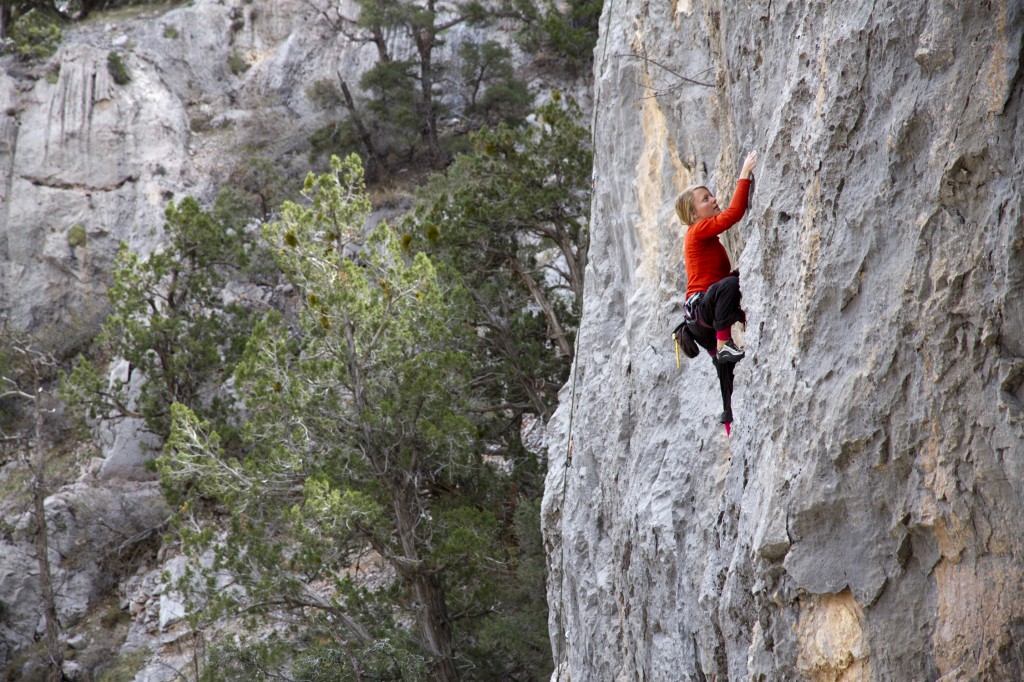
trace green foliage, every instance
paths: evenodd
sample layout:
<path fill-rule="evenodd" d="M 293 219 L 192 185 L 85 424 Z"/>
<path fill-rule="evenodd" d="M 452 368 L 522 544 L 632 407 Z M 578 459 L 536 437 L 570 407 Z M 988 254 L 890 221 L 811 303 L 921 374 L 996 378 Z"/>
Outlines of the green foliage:
<path fill-rule="evenodd" d="M 121 625 L 126 625 L 132 621 L 132 616 L 126 608 L 121 608 L 118 602 L 114 602 L 107 605 L 103 610 L 98 619 L 100 626 L 106 629 L 113 629 Z"/>
<path fill-rule="evenodd" d="M 277 170 L 277 165 L 272 159 L 265 156 L 254 155 L 243 159 L 230 175 L 229 183 L 219 191 L 213 211 L 216 219 L 229 229 L 241 230 L 255 220 L 260 222 L 270 220 L 280 204 L 288 195 L 294 183 L 290 181 Z"/>
<path fill-rule="evenodd" d="M 18 367 L 20 359 L 4 333 L 0 338 L 0 377 L 7 377 L 16 376 L 20 371 Z M 11 427 L 21 411 L 23 401 L 15 396 L 0 397 L 0 432 L 7 432 Z"/>
<path fill-rule="evenodd" d="M 81 246 L 85 246 L 88 240 L 86 228 L 81 223 L 77 223 L 69 229 L 67 234 L 68 244 L 73 248 L 77 248 Z"/>
<path fill-rule="evenodd" d="M 293 642 L 274 637 L 265 642 L 226 642 L 215 646 L 199 682 L 217 682 L 244 681 L 261 682 L 281 679 L 279 671 L 287 666 L 291 667 L 290 679 L 300 682 L 334 682 L 338 680 L 401 680 L 407 682 L 426 682 L 431 679 L 427 671 L 424 659 L 409 652 L 407 648 L 394 645 L 389 639 L 383 639 L 364 649 L 356 651 L 344 651 L 316 642 L 305 642 L 297 652 Z"/>
<path fill-rule="evenodd" d="M 549 4 L 543 25 L 551 45 L 573 65 L 579 67 L 590 64 L 593 58 L 593 51 L 597 41 L 600 16 L 602 12 L 603 0 L 571 0 L 566 4 L 564 12 L 559 11 L 554 3 Z"/>
<path fill-rule="evenodd" d="M 114 51 L 108 52 L 107 65 L 108 71 L 115 83 L 119 85 L 126 85 L 132 80 L 126 66 L 118 53 Z"/>
<path fill-rule="evenodd" d="M 152 653 L 148 648 L 141 648 L 132 652 L 118 655 L 109 665 L 104 667 L 97 677 L 97 682 L 131 682 L 141 670 Z"/>
<path fill-rule="evenodd" d="M 351 120 L 345 119 L 330 123 L 315 131 L 309 137 L 310 147 L 309 156 L 311 162 L 315 162 L 318 158 L 325 156 L 329 157 L 340 154 L 346 155 L 359 148 L 361 144 L 360 139 Z"/>
<path fill-rule="evenodd" d="M 519 41 L 529 51 L 550 50 L 558 56 L 558 63 L 565 64 L 576 71 L 584 71 L 592 62 L 594 49 L 597 42 L 600 18 L 604 0 L 570 0 L 556 3 L 552 0 L 547 0 L 541 5 L 535 5 L 532 0 L 516 0 L 515 4 L 524 20 L 524 27 L 519 33 Z"/>
<path fill-rule="evenodd" d="M 458 157 L 444 175 L 436 174 L 422 192 L 414 218 L 406 228 L 411 237 L 406 248 L 421 249 L 465 276 L 476 305 L 475 323 L 480 330 L 479 365 L 488 368 L 486 386 L 492 401 L 516 411 L 549 416 L 568 370 L 572 354 L 573 336 L 581 306 L 585 232 L 589 209 L 589 186 L 592 163 L 588 131 L 580 125 L 577 105 L 556 99 L 536 111 L 537 123 L 515 127 L 504 125 L 479 131 L 473 138 L 474 152 Z"/>
<path fill-rule="evenodd" d="M 178 29 L 174 26 L 169 24 L 165 26 L 163 32 L 163 37 L 170 39 L 178 39 L 180 36 Z"/>
<path fill-rule="evenodd" d="M 238 270 L 248 264 L 253 246 L 247 235 L 204 212 L 193 198 L 187 197 L 166 207 L 164 229 L 170 245 L 144 259 L 122 244 L 115 257 L 113 283 L 108 293 L 112 311 L 102 327 L 98 345 L 112 357 L 120 357 L 130 362 L 129 376 L 115 379 L 112 386 L 92 363 L 81 357 L 73 370 L 63 381 L 62 394 L 70 408 L 93 419 L 141 416 L 152 433 L 165 440 L 170 430 L 169 406 L 176 401 L 189 406 L 224 427 L 232 400 L 222 387 L 240 356 L 250 325 L 250 314 L 238 304 L 224 305 L 221 294 L 227 272 Z M 133 402 L 129 397 L 129 385 L 136 373 L 140 374 L 138 393 Z"/>
<path fill-rule="evenodd" d="M 539 671 L 541 679 L 547 679 L 551 669 L 551 655 L 547 629 L 546 588 L 546 569 L 540 518 L 540 497 L 524 501 L 515 509 L 514 520 L 515 536 L 518 544 L 515 563 L 515 580 L 510 582 L 504 597 L 507 603 L 515 606 L 500 617 L 488 617 L 480 626 L 478 645 L 483 651 L 502 652 L 502 659 L 518 662 L 521 673 L 515 677 L 521 680 Z"/>
<path fill-rule="evenodd" d="M 236 51 L 232 51 L 228 58 L 228 66 L 231 73 L 236 76 L 239 76 L 246 72 L 251 66 L 243 55 Z"/>
<path fill-rule="evenodd" d="M 361 88 L 372 95 L 365 105 L 368 119 L 372 121 L 375 142 L 383 157 L 411 159 L 416 152 L 416 146 L 421 137 L 421 129 L 425 122 L 420 118 L 421 103 L 416 90 L 414 61 L 390 60 L 385 62 L 379 62 L 364 73 L 360 81 Z M 435 121 L 440 112 L 435 112 Z"/>
<path fill-rule="evenodd" d="M 346 136 L 346 141 L 355 141 L 371 161 L 371 170 L 419 161 L 428 166 L 442 166 L 447 162 L 444 123 L 451 114 L 441 94 L 440 86 L 457 71 L 455 64 L 439 58 L 436 48 L 445 44 L 445 33 L 462 24 L 485 25 L 497 15 L 509 16 L 503 0 L 456 0 L 444 4 L 443 9 L 432 2 L 409 2 L 393 0 L 358 0 L 357 40 L 374 44 L 378 53 L 378 62 L 363 74 L 359 85 L 368 97 L 358 102 L 350 101 L 346 103 L 354 136 Z M 466 111 L 472 127 L 479 125 L 479 120 L 502 120 L 515 118 L 528 108 L 530 99 L 524 84 L 512 77 L 508 52 L 493 42 L 465 49 L 462 58 L 465 67 L 463 74 L 471 110 Z M 411 56 L 392 54 L 388 35 L 405 34 L 415 49 Z M 314 146 L 327 150 L 325 137 L 338 138 L 344 132 L 336 126 L 332 131 L 322 133 Z M 329 93 L 321 87 L 312 96 L 325 103 Z"/>
<path fill-rule="evenodd" d="M 504 121 L 515 124 L 525 118 L 532 103 L 532 98 L 525 83 L 515 77 L 510 51 L 494 41 L 488 41 L 481 44 L 469 42 L 463 43 L 460 48 L 461 67 L 460 73 L 467 96 L 466 115 L 482 122 L 495 124 Z"/>
<path fill-rule="evenodd" d="M 319 109 L 323 111 L 331 111 L 337 109 L 343 105 L 343 99 L 342 94 L 338 88 L 333 82 L 321 79 L 314 82 L 306 91 L 307 98 Z"/>
<path fill-rule="evenodd" d="M 46 658 L 46 651 L 44 642 L 38 641 L 22 649 L 10 657 L 10 661 L 3 671 L 3 682 L 48 682 L 47 668 L 44 662 Z"/>
<path fill-rule="evenodd" d="M 56 51 L 62 38 L 62 33 L 58 22 L 54 14 L 43 9 L 33 8 L 14 19 L 8 31 L 8 36 L 11 42 L 8 49 L 24 61 L 42 61 L 53 55 Z"/>
<path fill-rule="evenodd" d="M 208 573 L 201 569 L 177 585 L 193 597 L 192 617 L 203 620 L 228 612 L 271 617 L 271 611 L 302 613 L 302 631 L 283 632 L 281 643 L 238 642 L 221 647 L 208 679 L 265 679 L 254 671 L 290 669 L 295 679 L 453 679 L 458 662 L 503 673 L 525 670 L 511 649 L 480 648 L 477 632 L 484 622 L 503 620 L 514 571 L 516 538 L 505 505 L 513 480 L 482 460 L 471 361 L 476 335 L 466 322 L 473 308 L 467 291 L 424 253 L 407 254 L 394 230 L 384 222 L 366 236 L 361 228 L 369 211 L 359 159 L 353 156 L 343 161 L 332 157 L 330 172 L 306 178 L 303 204 L 285 202 L 278 221 L 264 227 L 276 262 L 293 287 L 299 310 L 296 316 L 269 315 L 255 327 L 234 379 L 246 410 L 244 457 L 226 457 L 217 434 L 191 411 L 176 404 L 171 438 L 159 463 L 162 479 L 183 510 L 180 531 L 189 552 L 211 548 L 216 556 Z M 227 537 L 215 542 L 215 525 L 194 511 L 214 503 L 227 518 Z M 392 578 L 367 584 L 359 579 L 359 563 L 386 565 Z M 216 590 L 215 571 L 227 571 L 244 590 Z M 546 664 L 535 662 L 519 679 L 541 679 Z"/>

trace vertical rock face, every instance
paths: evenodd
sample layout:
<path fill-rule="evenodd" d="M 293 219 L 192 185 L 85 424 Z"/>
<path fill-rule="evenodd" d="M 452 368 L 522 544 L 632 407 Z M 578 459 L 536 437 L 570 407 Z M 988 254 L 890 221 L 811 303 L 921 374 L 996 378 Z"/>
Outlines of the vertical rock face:
<path fill-rule="evenodd" d="M 372 50 L 350 43 L 301 0 L 254 4 L 245 0 L 200 0 L 180 7 L 124 11 L 67 27 L 58 52 L 45 64 L 26 67 L 6 57 L 0 65 L 0 315 L 17 326 L 70 346 L 93 333 L 106 312 L 105 295 L 112 258 L 120 241 L 127 241 L 136 251 L 147 252 L 160 245 L 163 210 L 169 200 L 191 194 L 205 201 L 253 156 L 304 158 L 307 135 L 325 119 L 306 98 L 306 90 L 317 78 L 357 77 L 372 61 Z M 112 52 L 121 57 L 131 81 L 116 83 L 107 64 Z M 355 15 L 355 7 L 345 2 L 339 9 Z"/>
<path fill-rule="evenodd" d="M 272 161 L 281 174 L 305 175 L 309 135 L 327 122 L 348 116 L 341 107 L 324 113 L 307 94 L 316 81 L 347 82 L 358 98 L 360 77 L 378 60 L 375 46 L 349 39 L 340 17 L 358 17 L 359 5 L 351 1 L 311 3 L 304 0 L 196 0 L 184 4 L 95 13 L 88 21 L 66 26 L 59 50 L 46 64 L 27 66 L 7 57 L 0 59 L 0 319 L 70 346 L 89 338 L 106 312 L 106 293 L 112 259 L 121 240 L 143 254 L 160 246 L 164 207 L 170 199 L 190 194 L 206 203 L 220 187 L 232 184 L 254 157 Z M 450 30 L 435 54 L 449 58 L 464 41 L 488 36 L 465 26 Z M 406 57 L 416 49 L 409 37 L 399 32 L 387 38 L 394 57 Z M 121 57 L 131 81 L 117 84 L 107 65 L 112 52 Z M 536 78 L 536 86 L 565 88 L 563 79 Z M 451 104 L 462 105 L 450 92 Z"/>
<path fill-rule="evenodd" d="M 551 631 L 560 680 L 768 680 L 1013 679 L 1024 666 L 1024 502 L 1024 205 L 1024 68 L 1021 64 L 1024 9 L 1010 0 L 981 3 L 837 3 L 614 0 L 606 3 L 596 57 L 595 174 L 591 244 L 575 383 L 566 387 L 556 419 L 544 513 L 550 568 Z M 716 421 L 721 408 L 713 368 L 706 354 L 677 368 L 669 330 L 682 318 L 682 229 L 673 212 L 674 197 L 690 184 L 707 184 L 723 206 L 731 197 L 742 158 L 750 148 L 760 151 L 752 207 L 722 241 L 742 272 L 748 357 L 737 366 L 732 439 Z M 563 467 L 572 437 L 572 464 Z"/>

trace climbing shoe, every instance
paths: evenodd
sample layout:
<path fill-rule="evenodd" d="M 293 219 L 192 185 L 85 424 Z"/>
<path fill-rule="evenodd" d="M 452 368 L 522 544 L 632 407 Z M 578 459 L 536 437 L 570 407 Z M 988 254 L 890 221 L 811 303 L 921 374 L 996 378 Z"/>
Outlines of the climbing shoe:
<path fill-rule="evenodd" d="M 719 363 L 735 363 L 744 358 L 745 356 L 745 351 L 737 348 L 731 339 L 725 342 L 724 346 L 717 351 L 717 359 Z"/>

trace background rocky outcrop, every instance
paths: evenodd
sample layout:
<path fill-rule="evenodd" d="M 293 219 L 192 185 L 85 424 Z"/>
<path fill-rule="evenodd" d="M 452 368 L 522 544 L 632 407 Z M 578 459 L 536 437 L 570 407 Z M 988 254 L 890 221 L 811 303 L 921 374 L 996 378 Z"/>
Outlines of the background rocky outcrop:
<path fill-rule="evenodd" d="M 169 199 L 191 194 L 206 201 L 251 155 L 262 155 L 284 164 L 305 160 L 306 137 L 325 119 L 306 98 L 305 91 L 317 78 L 354 77 L 372 63 L 372 54 L 328 29 L 308 4 L 297 0 L 263 3 L 198 1 L 181 7 L 99 13 L 85 23 L 67 27 L 58 53 L 42 66 L 24 67 L 9 62 L 0 79 L 0 314 L 22 330 L 57 332 L 68 346 L 89 335 L 106 313 L 105 293 L 112 256 L 121 240 L 146 253 L 159 243 L 163 211 Z M 120 56 L 132 81 L 122 85 L 115 83 L 106 63 L 112 51 Z"/>
<path fill-rule="evenodd" d="M 353 42 L 335 26 L 339 16 L 358 17 L 356 2 L 314 3 L 298 0 L 200 0 L 184 5 L 100 12 L 87 21 L 66 27 L 58 52 L 43 64 L 28 67 L 7 58 L 0 76 L 0 317 L 22 330 L 48 334 L 61 351 L 91 337 L 106 313 L 107 274 L 119 241 L 125 241 L 137 252 L 147 253 L 159 244 L 164 209 L 168 200 L 189 194 L 207 202 L 220 187 L 233 183 L 255 157 L 271 163 L 281 176 L 303 177 L 308 170 L 309 135 L 330 121 L 345 117 L 344 111 L 321 111 L 307 94 L 316 81 L 349 82 L 357 97 L 360 75 L 375 63 L 378 54 L 371 44 Z M 456 55 L 461 41 L 480 38 L 483 30 L 461 26 L 449 32 L 436 57 Z M 528 65 L 524 72 L 536 91 L 577 86 L 563 76 L 542 74 Z M 132 81 L 119 86 L 107 66 L 111 52 L 120 56 Z M 394 55 L 413 53 L 409 37 L 398 34 L 387 37 Z M 493 36 L 511 43 L 511 33 L 504 34 Z"/>
<path fill-rule="evenodd" d="M 106 297 L 114 255 L 121 240 L 143 255 L 161 246 L 163 215 L 167 202 L 190 194 L 208 206 L 219 187 L 234 185 L 254 160 L 268 164 L 284 178 L 301 178 L 309 169 L 309 134 L 344 114 L 320 110 L 306 93 L 316 81 L 345 79 L 353 87 L 377 58 L 375 47 L 351 42 L 332 22 L 339 15 L 358 16 L 358 4 L 293 0 L 196 0 L 188 3 L 160 3 L 93 13 L 87 20 L 64 25 L 58 53 L 38 64 L 24 64 L 9 56 L 0 58 L 0 324 L 31 334 L 59 356 L 72 355 L 90 342 L 108 311 Z M 186 560 L 162 540 L 171 512 L 147 462 L 156 455 L 156 443 L 135 418 L 99 425 L 94 444 L 75 443 L 75 435 L 54 433 L 47 482 L 55 488 L 45 502 L 51 554 L 67 679 L 89 679 L 102 673 L 118 679 L 169 680 L 195 670 L 206 643 L 184 618 L 185 599 L 167 585 L 185 574 Z M 0 670 L 21 679 L 41 675 L 39 643 L 43 630 L 39 565 L 32 540 L 35 526 L 24 497 L 30 484 L 22 452 L 0 463 Z M 547 73 L 515 49 L 521 76 L 538 94 L 556 88 L 574 95 L 587 107 L 587 83 L 565 72 Z M 435 56 L 451 57 L 465 39 L 511 40 L 511 33 L 461 26 L 447 33 Z M 117 83 L 107 64 L 112 52 L 122 59 L 131 81 Z M 412 52 L 407 36 L 388 36 L 394 56 Z M 129 375 L 126 362 L 108 367 L 111 377 Z"/>
<path fill-rule="evenodd" d="M 354 77 L 372 63 L 372 56 L 326 28 L 309 4 L 296 0 L 261 3 L 206 1 L 175 6 L 163 5 L 98 13 L 86 21 L 66 26 L 58 52 L 42 64 L 24 65 L 6 56 L 0 76 L 0 321 L 38 337 L 60 354 L 89 341 L 106 315 L 111 263 L 120 240 L 144 254 L 160 246 L 164 208 L 169 200 L 191 194 L 206 202 L 254 155 L 275 159 L 282 175 L 304 173 L 308 137 L 327 117 L 309 102 L 304 91 L 318 78 Z M 159 547 L 170 511 L 147 463 L 155 454 L 152 439 L 139 429 L 139 420 L 128 419 L 100 428 L 97 453 L 62 458 L 50 480 L 73 481 L 47 498 L 46 511 L 59 621 L 71 652 L 65 671 L 71 680 L 116 667 L 123 658 L 126 671 L 144 670 L 140 679 L 167 680 L 196 655 L 189 628 L 181 620 L 184 604 L 166 595 L 160 575 L 179 558 Z M 5 532 L 0 539 L 0 666 L 32 675 L 31 644 L 43 630 L 38 565 L 32 541 L 34 521 L 17 494 L 20 466 L 12 460 L 0 473 L 4 491 L 0 504 Z M 106 64 L 111 52 L 119 54 L 132 80 L 118 85 Z M 138 573 L 125 584 L 116 584 L 126 573 Z M 30 651 L 22 669 L 19 651 Z"/>
<path fill-rule="evenodd" d="M 1016 679 L 1024 667 L 1024 535 L 1024 299 L 1022 6 L 1009 0 L 986 3 L 840 3 L 607 1 L 596 58 L 595 173 L 591 243 L 575 385 L 566 386 L 554 426 L 543 518 L 549 555 L 550 628 L 561 680 L 771 680 Z M 752 207 L 723 242 L 742 271 L 748 356 L 737 368 L 732 439 L 718 425 L 719 398 L 711 362 L 704 356 L 677 368 L 669 332 L 682 315 L 682 233 L 671 208 L 676 194 L 691 183 L 708 184 L 723 204 L 730 198 L 742 159 L 750 148 L 761 153 Z M 564 466 L 570 437 L 575 441 L 571 466 Z"/>

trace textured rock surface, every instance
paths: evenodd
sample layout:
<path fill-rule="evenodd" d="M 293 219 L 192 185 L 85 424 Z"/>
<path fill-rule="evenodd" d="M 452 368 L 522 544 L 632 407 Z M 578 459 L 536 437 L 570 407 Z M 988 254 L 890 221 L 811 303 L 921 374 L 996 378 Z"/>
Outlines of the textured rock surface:
<path fill-rule="evenodd" d="M 306 173 L 309 134 L 341 112 L 320 112 L 306 94 L 317 80 L 345 79 L 357 94 L 360 75 L 376 62 L 376 50 L 371 45 L 349 41 L 305 0 L 198 0 L 175 8 L 98 14 L 86 23 L 67 27 L 60 49 L 46 64 L 28 69 L 9 58 L 0 61 L 0 267 L 0 315 L 19 328 L 46 333 L 68 347 L 89 337 L 105 314 L 109 268 L 118 244 L 122 239 L 143 254 L 158 246 L 164 208 L 170 198 L 189 194 L 208 201 L 253 155 L 275 160 L 282 172 Z M 458 27 L 447 34 L 437 57 L 456 53 L 462 40 L 481 39 L 481 30 Z M 121 56 L 132 80 L 124 85 L 115 84 L 106 63 L 113 50 Z M 399 57 L 414 49 L 406 35 L 389 36 L 392 52 Z M 352 18 L 359 14 L 355 1 L 319 4 Z M 530 79 L 539 92 L 568 84 L 542 75 Z"/>
<path fill-rule="evenodd" d="M 1024 535 L 1024 301 L 1022 8 L 1018 2 L 958 3 L 647 2 L 607 1 L 596 62 L 596 162 L 592 233 L 575 393 L 568 385 L 554 423 L 544 517 L 550 569 L 551 632 L 561 680 L 771 680 L 1016 679 L 1024 665 Z M 752 147 L 761 155 L 752 209 L 724 243 L 742 270 L 748 355 L 736 372 L 734 436 L 724 438 L 714 372 L 706 355 L 676 370 L 669 332 L 681 315 L 682 243 L 671 203 L 691 183 L 709 184 L 723 203 L 730 198 L 743 154 Z M 574 440 L 574 460 L 564 468 L 570 432 Z"/>
<path fill-rule="evenodd" d="M 68 28 L 59 51 L 46 65 L 26 70 L 7 59 L 0 81 L 0 312 L 21 329 L 59 333 L 74 344 L 77 334 L 87 334 L 105 314 L 106 275 L 119 240 L 143 252 L 156 247 L 165 204 L 171 197 L 192 194 L 206 200 L 243 161 L 247 149 L 273 158 L 304 148 L 309 132 L 323 123 L 304 93 L 317 78 L 336 78 L 339 73 L 353 78 L 370 63 L 371 53 L 329 32 L 308 4 L 295 0 L 268 3 L 199 1 L 164 12 L 99 14 L 95 20 Z M 117 86 L 107 68 L 109 52 L 120 53 L 132 80 Z M 85 239 L 72 237 L 75 227 L 85 230 Z"/>
<path fill-rule="evenodd" d="M 95 486 L 86 478 L 48 498 L 45 506 L 50 536 L 51 571 L 56 589 L 56 603 L 59 620 L 64 628 L 73 627 L 112 585 L 113 574 L 136 548 L 138 536 L 151 537 L 171 515 L 158 484 L 122 481 L 118 486 Z M 0 597 L 5 605 L 3 623 L 0 627 L 0 662 L 7 663 L 10 653 L 37 640 L 45 629 L 40 602 L 39 568 L 31 535 L 34 521 L 28 512 L 11 524 L 13 532 L 0 541 Z"/>

